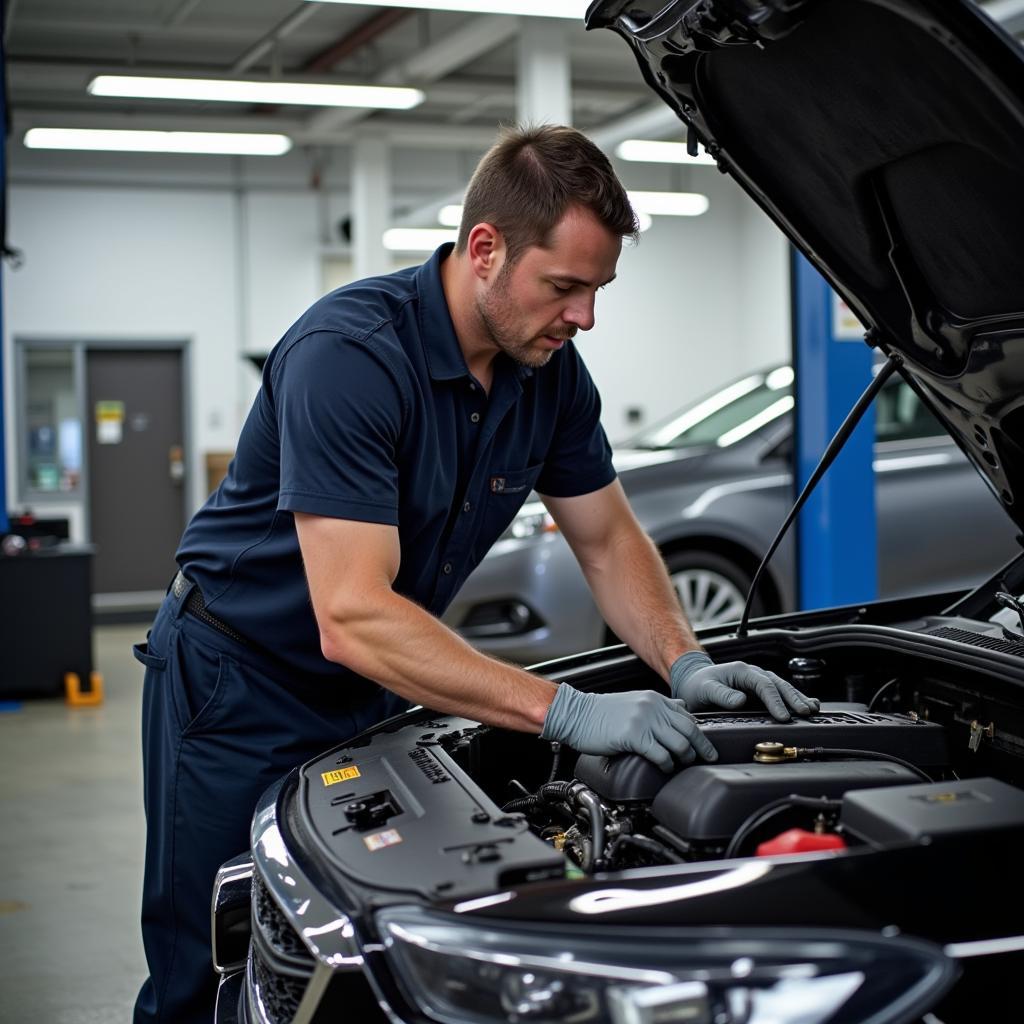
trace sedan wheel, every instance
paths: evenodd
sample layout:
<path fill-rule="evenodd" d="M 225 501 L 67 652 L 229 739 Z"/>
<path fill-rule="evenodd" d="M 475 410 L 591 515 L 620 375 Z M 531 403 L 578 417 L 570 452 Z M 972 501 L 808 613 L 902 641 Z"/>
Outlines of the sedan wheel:
<path fill-rule="evenodd" d="M 694 629 L 702 628 L 740 620 L 746 600 L 746 593 L 735 580 L 728 577 L 718 570 L 705 566 L 690 565 L 686 567 L 670 568 L 670 577 L 689 620 Z"/>

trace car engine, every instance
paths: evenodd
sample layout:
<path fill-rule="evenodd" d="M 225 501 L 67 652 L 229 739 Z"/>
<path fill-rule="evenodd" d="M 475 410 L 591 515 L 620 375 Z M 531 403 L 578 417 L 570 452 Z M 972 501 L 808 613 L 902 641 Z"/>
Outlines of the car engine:
<path fill-rule="evenodd" d="M 988 653 L 963 657 L 931 642 L 932 620 L 921 620 L 913 632 L 843 634 L 826 659 L 821 654 L 834 635 L 825 629 L 801 650 L 789 635 L 759 639 L 732 653 L 775 670 L 823 701 L 819 714 L 782 723 L 757 708 L 699 713 L 695 716 L 718 753 L 717 762 L 680 764 L 668 775 L 637 755 L 591 756 L 525 734 L 422 710 L 394 719 L 302 768 L 302 800 L 323 853 L 351 883 L 454 900 L 501 886 L 649 867 L 771 854 L 829 852 L 927 842 L 945 832 L 975 834 L 1024 821 L 1024 720 L 1017 685 Z M 630 655 L 605 660 L 595 684 L 603 690 L 656 688 L 663 683 Z M 594 677 L 584 656 L 579 671 Z"/>
<path fill-rule="evenodd" d="M 717 763 L 683 766 L 670 776 L 637 755 L 578 756 L 571 780 L 545 782 L 533 792 L 505 803 L 505 812 L 525 814 L 536 833 L 566 853 L 584 872 L 743 855 L 755 852 L 760 841 L 789 832 L 788 847 L 761 852 L 789 852 L 844 848 L 849 840 L 837 832 L 843 797 L 847 792 L 930 783 L 946 776 L 949 762 L 944 728 L 907 715 L 871 712 L 862 704 L 826 704 L 813 719 L 779 724 L 765 714 L 716 712 L 697 716 L 719 753 Z"/>

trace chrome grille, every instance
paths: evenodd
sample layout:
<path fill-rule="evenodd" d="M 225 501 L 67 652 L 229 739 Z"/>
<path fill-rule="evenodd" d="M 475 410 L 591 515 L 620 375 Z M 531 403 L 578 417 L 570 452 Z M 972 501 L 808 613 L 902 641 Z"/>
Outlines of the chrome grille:
<path fill-rule="evenodd" d="M 313 964 L 313 958 L 294 929 L 289 923 L 278 905 L 274 901 L 258 873 L 253 875 L 252 892 L 252 907 L 254 924 L 271 950 L 287 960 Z"/>
<path fill-rule="evenodd" d="M 284 1024 L 293 1020 L 309 981 L 309 977 L 298 977 L 282 974 L 276 971 L 264 960 L 258 943 L 253 942 L 250 947 L 250 965 L 253 988 L 265 1015 L 272 1024 Z"/>

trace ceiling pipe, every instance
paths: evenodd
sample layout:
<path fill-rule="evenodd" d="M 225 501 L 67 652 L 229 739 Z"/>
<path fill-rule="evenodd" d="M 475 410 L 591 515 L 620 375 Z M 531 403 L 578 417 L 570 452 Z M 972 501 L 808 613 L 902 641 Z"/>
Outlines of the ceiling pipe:
<path fill-rule="evenodd" d="M 174 27 L 183 23 L 193 12 L 203 0 L 182 0 L 178 7 L 165 19 L 164 25 L 168 27 Z"/>
<path fill-rule="evenodd" d="M 229 70 L 229 75 L 238 75 L 244 73 L 275 47 L 278 42 L 290 34 L 321 9 L 315 3 L 303 3 L 264 36 L 242 54 Z"/>
<path fill-rule="evenodd" d="M 329 72 L 339 63 L 376 39 L 395 25 L 409 17 L 413 12 L 407 9 L 389 9 L 376 14 L 360 24 L 354 30 L 331 45 L 308 61 L 303 67 L 303 72 L 314 73 Z"/>
<path fill-rule="evenodd" d="M 495 15 L 470 18 L 443 39 L 438 40 L 404 60 L 384 69 L 372 79 L 374 84 L 391 85 L 402 83 L 414 83 L 420 86 L 441 80 L 449 74 L 513 37 L 518 32 L 518 19 Z M 352 125 L 368 116 L 371 111 L 349 108 L 344 110 L 324 110 L 311 116 L 308 127 L 316 133 L 333 133 L 338 136 L 351 131 Z"/>

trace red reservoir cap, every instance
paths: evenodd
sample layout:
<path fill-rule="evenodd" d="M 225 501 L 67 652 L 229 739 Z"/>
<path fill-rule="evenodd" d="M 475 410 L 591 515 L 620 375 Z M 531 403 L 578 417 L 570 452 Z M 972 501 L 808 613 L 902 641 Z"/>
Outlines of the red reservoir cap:
<path fill-rule="evenodd" d="M 764 856 L 833 850 L 843 850 L 847 848 L 845 840 L 837 833 L 819 833 L 799 828 L 792 828 L 758 845 L 756 851 L 757 856 Z"/>

